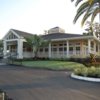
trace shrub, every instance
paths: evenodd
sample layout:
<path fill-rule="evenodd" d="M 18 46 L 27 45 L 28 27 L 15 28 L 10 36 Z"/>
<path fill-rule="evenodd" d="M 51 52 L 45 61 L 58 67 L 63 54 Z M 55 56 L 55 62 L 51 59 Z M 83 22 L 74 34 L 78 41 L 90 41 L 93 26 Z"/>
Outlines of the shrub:
<path fill-rule="evenodd" d="M 83 67 L 81 71 L 81 75 L 86 77 L 88 74 L 88 68 L 84 67 Z"/>
<path fill-rule="evenodd" d="M 93 66 L 89 67 L 90 68 L 86 67 L 81 67 L 77 68 L 74 70 L 74 74 L 87 77 L 93 77 L 98 78 L 99 77 L 100 79 L 100 67 L 98 68 L 97 66 L 97 68 Z"/>
<path fill-rule="evenodd" d="M 96 67 L 92 66 L 93 67 L 88 68 L 88 76 L 91 77 L 96 77 L 96 69 L 97 71 Z"/>
<path fill-rule="evenodd" d="M 97 77 L 100 77 L 100 68 L 97 68 L 96 72 L 95 73 Z"/>
<path fill-rule="evenodd" d="M 81 75 L 81 68 L 76 68 L 75 70 L 74 68 L 74 73 L 77 75 Z"/>

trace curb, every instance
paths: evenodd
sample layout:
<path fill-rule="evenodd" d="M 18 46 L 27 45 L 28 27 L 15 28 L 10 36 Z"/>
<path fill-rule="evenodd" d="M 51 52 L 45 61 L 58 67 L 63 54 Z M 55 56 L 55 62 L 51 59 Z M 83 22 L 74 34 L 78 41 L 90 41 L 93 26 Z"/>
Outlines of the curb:
<path fill-rule="evenodd" d="M 93 78 L 80 76 L 76 75 L 73 73 L 71 75 L 72 78 L 81 80 L 93 82 L 100 82 L 100 78 Z"/>

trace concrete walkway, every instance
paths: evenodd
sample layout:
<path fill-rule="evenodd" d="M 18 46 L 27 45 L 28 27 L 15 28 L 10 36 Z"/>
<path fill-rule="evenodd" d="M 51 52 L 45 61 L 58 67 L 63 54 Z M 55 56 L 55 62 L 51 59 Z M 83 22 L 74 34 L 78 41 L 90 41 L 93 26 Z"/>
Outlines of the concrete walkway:
<path fill-rule="evenodd" d="M 8 96 L 14 99 L 12 100 L 100 100 L 100 83 L 87 82 L 73 79 L 69 77 L 70 72 L 60 71 L 62 72 L 57 71 L 39 70 L 34 69 L 30 68 L 26 68 L 14 66 L 0 65 L 0 89 L 2 89 L 7 92 Z"/>

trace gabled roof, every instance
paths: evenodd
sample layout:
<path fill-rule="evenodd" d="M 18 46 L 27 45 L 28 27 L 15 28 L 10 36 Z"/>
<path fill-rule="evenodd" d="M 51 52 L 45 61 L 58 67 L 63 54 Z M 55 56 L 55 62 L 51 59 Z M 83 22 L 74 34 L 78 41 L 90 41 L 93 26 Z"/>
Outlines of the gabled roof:
<path fill-rule="evenodd" d="M 64 33 L 53 33 L 51 34 L 41 35 L 42 38 L 46 40 L 58 39 L 62 39 L 73 38 L 80 38 L 78 37 L 82 38 L 80 37 L 86 37 L 86 36 L 78 34 Z M 28 38 L 29 38 L 33 36 L 34 36 L 34 34 L 22 31 L 14 29 L 10 29 L 21 37 Z"/>
<path fill-rule="evenodd" d="M 68 34 L 70 33 L 54 33 L 50 34 L 42 35 L 42 38 L 47 40 L 56 39 L 71 38 L 76 37 L 81 37 L 85 35 L 74 34 L 70 34 L 72 33 Z"/>
<path fill-rule="evenodd" d="M 33 36 L 33 34 L 31 33 L 26 32 L 14 29 L 10 29 L 13 30 L 15 32 L 21 37 L 27 38 Z"/>

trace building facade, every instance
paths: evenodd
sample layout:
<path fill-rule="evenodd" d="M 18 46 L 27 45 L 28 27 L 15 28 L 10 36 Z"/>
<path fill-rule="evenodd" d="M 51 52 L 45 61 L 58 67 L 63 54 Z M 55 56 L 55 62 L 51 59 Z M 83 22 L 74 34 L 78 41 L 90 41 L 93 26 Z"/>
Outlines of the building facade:
<path fill-rule="evenodd" d="M 54 27 L 48 31 L 48 34 L 42 35 L 40 36 L 45 40 L 49 40 L 51 41 L 47 47 L 41 47 L 38 52 L 38 57 L 53 58 L 84 58 L 88 57 L 90 53 L 94 53 L 98 56 L 100 56 L 100 41 L 99 37 L 87 35 L 74 34 L 64 33 L 66 32 L 62 29 L 58 27 Z M 26 36 L 27 37 L 33 36 L 34 35 L 26 32 L 25 32 L 13 29 L 11 29 L 5 36 L 3 39 L 4 51 L 3 50 L 4 56 L 4 58 L 7 58 L 9 55 L 10 53 L 10 56 L 13 56 L 19 59 L 28 58 L 33 58 L 34 56 L 32 49 L 32 48 L 27 46 Z"/>

